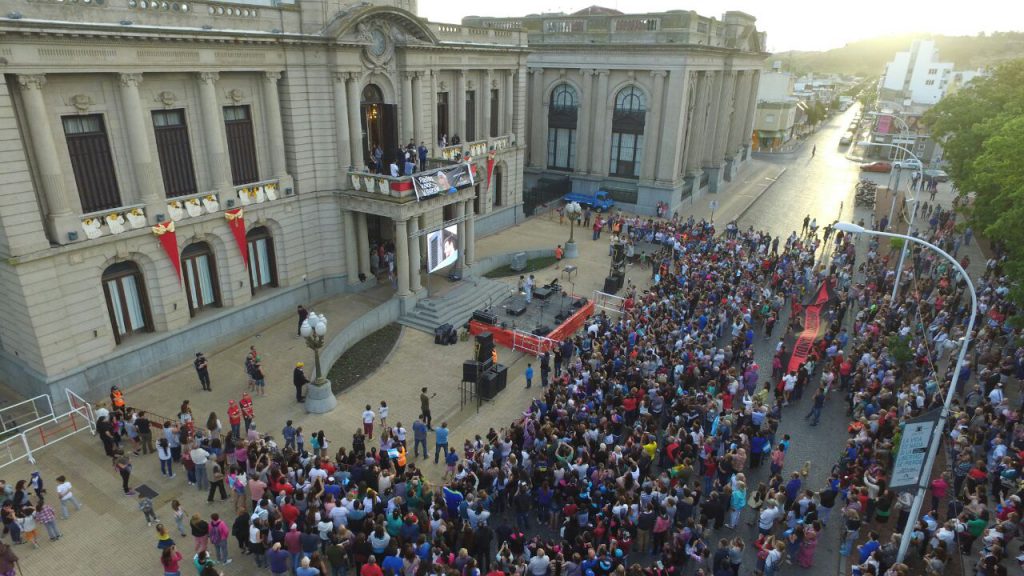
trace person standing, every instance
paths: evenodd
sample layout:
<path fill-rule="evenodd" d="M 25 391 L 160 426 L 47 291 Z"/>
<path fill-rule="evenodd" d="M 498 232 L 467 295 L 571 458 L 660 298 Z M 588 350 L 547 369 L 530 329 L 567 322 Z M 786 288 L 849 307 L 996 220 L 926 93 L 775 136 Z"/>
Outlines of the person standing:
<path fill-rule="evenodd" d="M 427 429 L 431 431 L 433 430 L 431 413 L 430 408 L 430 399 L 436 396 L 436 392 L 429 396 L 427 394 L 427 387 L 422 387 L 420 396 L 421 406 L 421 419 L 426 423 Z"/>
<path fill-rule="evenodd" d="M 427 163 L 427 158 L 428 150 L 425 146 L 424 142 L 422 140 L 417 150 L 419 161 L 419 170 L 425 170 Z"/>
<path fill-rule="evenodd" d="M 242 420 L 241 410 L 234 399 L 229 400 L 229 405 L 227 413 L 231 430 L 232 438 L 236 440 L 240 438 L 241 419 Z"/>
<path fill-rule="evenodd" d="M 526 388 L 529 389 L 532 385 L 532 380 L 534 375 L 534 371 L 531 364 L 529 362 L 525 372 Z"/>
<path fill-rule="evenodd" d="M 541 384 L 542 388 L 546 388 L 549 382 L 551 366 L 550 361 L 550 355 L 548 351 L 545 351 L 540 358 L 540 366 Z"/>
<path fill-rule="evenodd" d="M 428 459 L 427 448 L 427 433 L 428 429 L 422 416 L 413 423 L 414 439 L 414 458 L 418 456 L 421 445 L 422 447 L 423 455 L 423 459 Z"/>
<path fill-rule="evenodd" d="M 197 444 L 189 451 L 189 456 L 194 466 L 194 471 L 196 479 L 195 483 L 198 490 L 202 490 L 208 488 L 207 471 L 207 463 L 210 456 L 209 452 Z"/>
<path fill-rule="evenodd" d="M 73 505 L 77 511 L 81 510 L 81 504 L 75 497 L 72 491 L 72 485 L 63 474 L 55 479 L 58 484 L 56 488 L 58 494 L 62 519 L 69 519 L 68 504 Z"/>
<path fill-rule="evenodd" d="M 370 404 L 366 404 L 365 409 L 362 415 L 363 430 L 368 439 L 373 440 L 373 433 L 374 423 L 376 416 Z"/>
<path fill-rule="evenodd" d="M 165 438 L 160 438 L 157 450 L 158 459 L 160 460 L 161 474 L 171 478 L 175 477 L 172 467 L 173 460 L 168 440 Z"/>
<path fill-rule="evenodd" d="M 303 323 L 308 317 L 308 311 L 301 305 L 297 305 L 297 314 L 298 318 L 297 323 L 297 330 L 296 335 L 301 337 L 301 327 Z"/>
<path fill-rule="evenodd" d="M 528 305 L 532 301 L 533 291 L 535 284 L 535 279 L 533 274 L 529 275 L 524 284 L 525 300 Z"/>
<path fill-rule="evenodd" d="M 441 426 L 434 430 L 435 432 L 435 464 L 439 464 L 439 456 L 442 450 L 443 450 L 446 456 L 448 455 L 448 443 L 449 431 L 447 427 L 447 422 L 442 422 Z"/>
<path fill-rule="evenodd" d="M 242 417 L 244 421 L 246 433 L 251 428 L 254 417 L 254 409 L 252 399 L 246 391 L 242 396 L 239 404 Z"/>
<path fill-rule="evenodd" d="M 146 416 L 146 411 L 139 411 L 135 419 L 135 425 L 140 439 L 142 452 L 145 455 L 155 451 L 154 446 L 152 432 L 152 423 Z"/>
<path fill-rule="evenodd" d="M 125 495 L 134 495 L 135 491 L 130 488 L 129 484 L 132 468 L 130 457 L 119 449 L 114 452 L 114 467 L 122 479 L 122 488 Z"/>
<path fill-rule="evenodd" d="M 208 363 L 203 353 L 201 352 L 197 352 L 194 364 L 201 386 L 204 391 L 212 391 L 208 367 Z"/>
<path fill-rule="evenodd" d="M 210 485 L 207 502 L 212 504 L 215 491 L 220 491 L 221 499 L 223 501 L 228 499 L 225 488 L 225 474 L 223 465 L 221 460 L 222 456 L 218 458 L 209 460 L 209 472 L 208 476 Z"/>
<path fill-rule="evenodd" d="M 226 523 L 222 521 L 217 513 L 212 513 L 209 525 L 209 538 L 215 549 L 216 561 L 222 564 L 230 564 L 233 560 L 229 558 L 228 551 L 228 542 L 230 531 Z"/>
<path fill-rule="evenodd" d="M 310 382 L 304 371 L 304 363 L 300 361 L 296 363 L 293 373 L 293 384 L 295 387 L 295 392 L 296 402 L 300 403 L 304 401 L 304 397 L 302 393 L 303 386 Z"/>

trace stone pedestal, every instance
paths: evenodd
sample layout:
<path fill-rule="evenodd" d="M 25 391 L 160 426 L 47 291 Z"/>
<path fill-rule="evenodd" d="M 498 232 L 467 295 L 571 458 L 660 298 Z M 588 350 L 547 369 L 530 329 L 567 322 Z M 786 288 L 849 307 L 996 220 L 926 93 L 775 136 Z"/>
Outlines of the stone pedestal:
<path fill-rule="evenodd" d="M 569 259 L 573 259 L 578 257 L 578 247 L 575 241 L 569 241 L 571 242 L 566 242 L 563 257 Z"/>
<path fill-rule="evenodd" d="M 331 382 L 325 379 L 321 385 L 308 384 L 306 389 L 305 410 L 311 414 L 323 414 L 331 411 L 337 406 L 337 400 L 331 389 Z"/>

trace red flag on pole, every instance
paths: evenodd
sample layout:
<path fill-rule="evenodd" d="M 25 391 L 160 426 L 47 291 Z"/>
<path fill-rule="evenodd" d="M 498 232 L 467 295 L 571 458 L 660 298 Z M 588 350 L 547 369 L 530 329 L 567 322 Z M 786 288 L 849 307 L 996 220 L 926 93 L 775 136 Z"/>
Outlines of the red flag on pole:
<path fill-rule="evenodd" d="M 234 237 L 246 267 L 248 270 L 248 251 L 243 207 L 225 211 L 225 217 Z"/>
<path fill-rule="evenodd" d="M 177 275 L 179 282 L 180 286 L 182 279 L 180 255 L 178 248 L 175 231 L 175 226 L 173 221 L 167 221 L 152 227 L 152 231 L 157 238 L 168 257 Z"/>

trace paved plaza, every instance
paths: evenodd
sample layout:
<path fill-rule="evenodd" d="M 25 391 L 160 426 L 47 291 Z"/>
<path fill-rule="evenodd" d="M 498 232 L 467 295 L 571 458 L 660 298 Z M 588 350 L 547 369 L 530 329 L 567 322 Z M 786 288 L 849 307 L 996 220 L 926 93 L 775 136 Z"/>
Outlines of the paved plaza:
<path fill-rule="evenodd" d="M 393 350 L 378 370 L 338 396 L 338 408 L 325 415 L 307 415 L 295 399 L 290 377 L 296 360 L 312 367 L 312 354 L 295 332 L 296 319 L 291 316 L 269 319 L 266 325 L 254 327 L 250 338 L 205 351 L 209 360 L 213 392 L 202 392 L 191 364 L 126 391 L 128 404 L 162 418 L 174 418 L 182 401 L 190 400 L 197 425 L 203 425 L 212 410 L 226 426 L 228 399 L 238 399 L 247 386 L 242 361 L 251 345 L 263 356 L 267 379 L 267 396 L 255 398 L 255 427 L 278 438 L 285 421 L 292 418 L 308 435 L 322 429 L 332 446 L 349 445 L 365 405 L 387 400 L 390 410 L 389 421 L 410 428 L 419 411 L 419 388 L 425 386 L 438 395 L 431 401 L 435 425 L 446 419 L 452 427 L 450 446 L 460 448 L 464 439 L 510 423 L 528 404 L 536 389 L 525 390 L 523 373 L 530 358 L 499 348 L 500 362 L 510 367 L 508 389 L 478 410 L 475 405 L 460 406 L 459 384 L 463 362 L 473 354 L 472 341 L 446 347 L 434 346 L 432 335 L 404 328 Z M 79 575 L 154 574 L 159 572 L 155 533 L 136 506 L 136 499 L 121 494 L 119 479 L 97 438 L 83 434 L 39 452 L 36 467 L 23 462 L 4 468 L 0 476 L 12 484 L 38 468 L 50 488 L 50 500 L 56 502 L 54 477 L 64 473 L 72 483 L 84 508 L 59 526 L 65 537 L 56 543 L 44 540 L 38 550 L 17 546 L 24 574 L 75 574 Z M 718 200 L 714 219 L 720 231 L 726 222 L 738 218 L 741 227 L 754 226 L 782 236 L 800 228 L 804 214 L 812 214 L 822 226 L 838 218 L 853 220 L 870 217 L 867 209 L 853 206 L 853 188 L 859 174 L 856 163 L 845 158 L 835 146 L 856 108 L 830 121 L 794 153 L 750 161 Z M 778 434 L 793 436 L 792 452 L 787 455 L 787 472 L 811 461 L 808 488 L 820 489 L 844 442 L 847 419 L 841 397 L 835 396 L 827 403 L 820 428 L 809 428 L 802 418 L 810 405 L 810 393 L 797 405 L 787 409 Z M 158 460 L 153 455 L 135 457 L 132 485 L 145 484 L 159 493 L 154 501 L 158 515 L 175 535 L 169 502 L 178 498 L 189 514 L 218 512 L 230 520 L 234 515 L 228 502 L 206 503 L 206 494 L 186 485 L 184 469 L 177 465 L 175 480 L 160 476 Z M 477 258 L 529 249 L 552 248 L 568 239 L 568 225 L 544 213 L 476 243 Z M 329 318 L 331 331 L 337 331 L 393 295 L 392 287 L 384 285 L 306 305 Z M 584 297 L 601 288 L 608 271 L 608 243 L 605 237 L 593 242 L 588 229 L 575 233 L 581 254 L 575 263 L 580 271 L 570 288 Z M 838 533 L 835 524 L 825 532 L 813 570 L 791 569 L 792 573 L 839 574 Z M 231 552 L 236 562 L 222 568 L 227 575 L 255 573 L 251 558 L 238 556 L 232 539 Z M 759 341 L 755 350 L 763 381 L 771 372 L 772 343 Z M 710 217 L 709 196 L 692 202 L 682 216 Z M 647 286 L 651 270 L 631 265 L 626 278 L 640 286 Z M 443 469 L 426 460 L 416 461 L 430 480 L 439 480 Z M 984 262 L 976 243 L 965 249 L 971 256 L 973 274 Z M 541 284 L 560 275 L 560 271 L 552 267 L 534 273 Z M 193 554 L 191 537 L 176 540 L 187 559 Z M 953 197 L 948 184 L 942 184 L 938 200 L 948 206 Z M 446 281 L 436 277 L 430 281 L 436 290 Z M 752 536 L 744 525 L 736 534 Z M 816 144 L 818 153 L 812 159 L 809 150 Z M 753 547 L 747 548 L 752 566 Z M 427 445 L 433 450 L 433 435 Z M 190 565 L 182 573 L 193 573 Z"/>

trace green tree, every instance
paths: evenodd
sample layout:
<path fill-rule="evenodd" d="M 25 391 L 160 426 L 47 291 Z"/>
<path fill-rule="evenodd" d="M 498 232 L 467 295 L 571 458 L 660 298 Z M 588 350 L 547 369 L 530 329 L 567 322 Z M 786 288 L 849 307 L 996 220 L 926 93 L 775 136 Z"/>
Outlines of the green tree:
<path fill-rule="evenodd" d="M 975 192 L 975 200 L 966 215 L 974 228 L 989 239 L 1001 242 L 1007 249 L 1006 271 L 1014 283 L 1012 295 L 1017 302 L 1024 303 L 1024 212 L 1024 138 L 1020 137 L 1024 129 L 1024 59 L 1009 62 L 997 68 L 990 77 L 976 81 L 962 90 L 945 98 L 925 114 L 923 121 L 937 138 L 943 141 L 944 154 L 950 174 L 962 194 Z"/>

